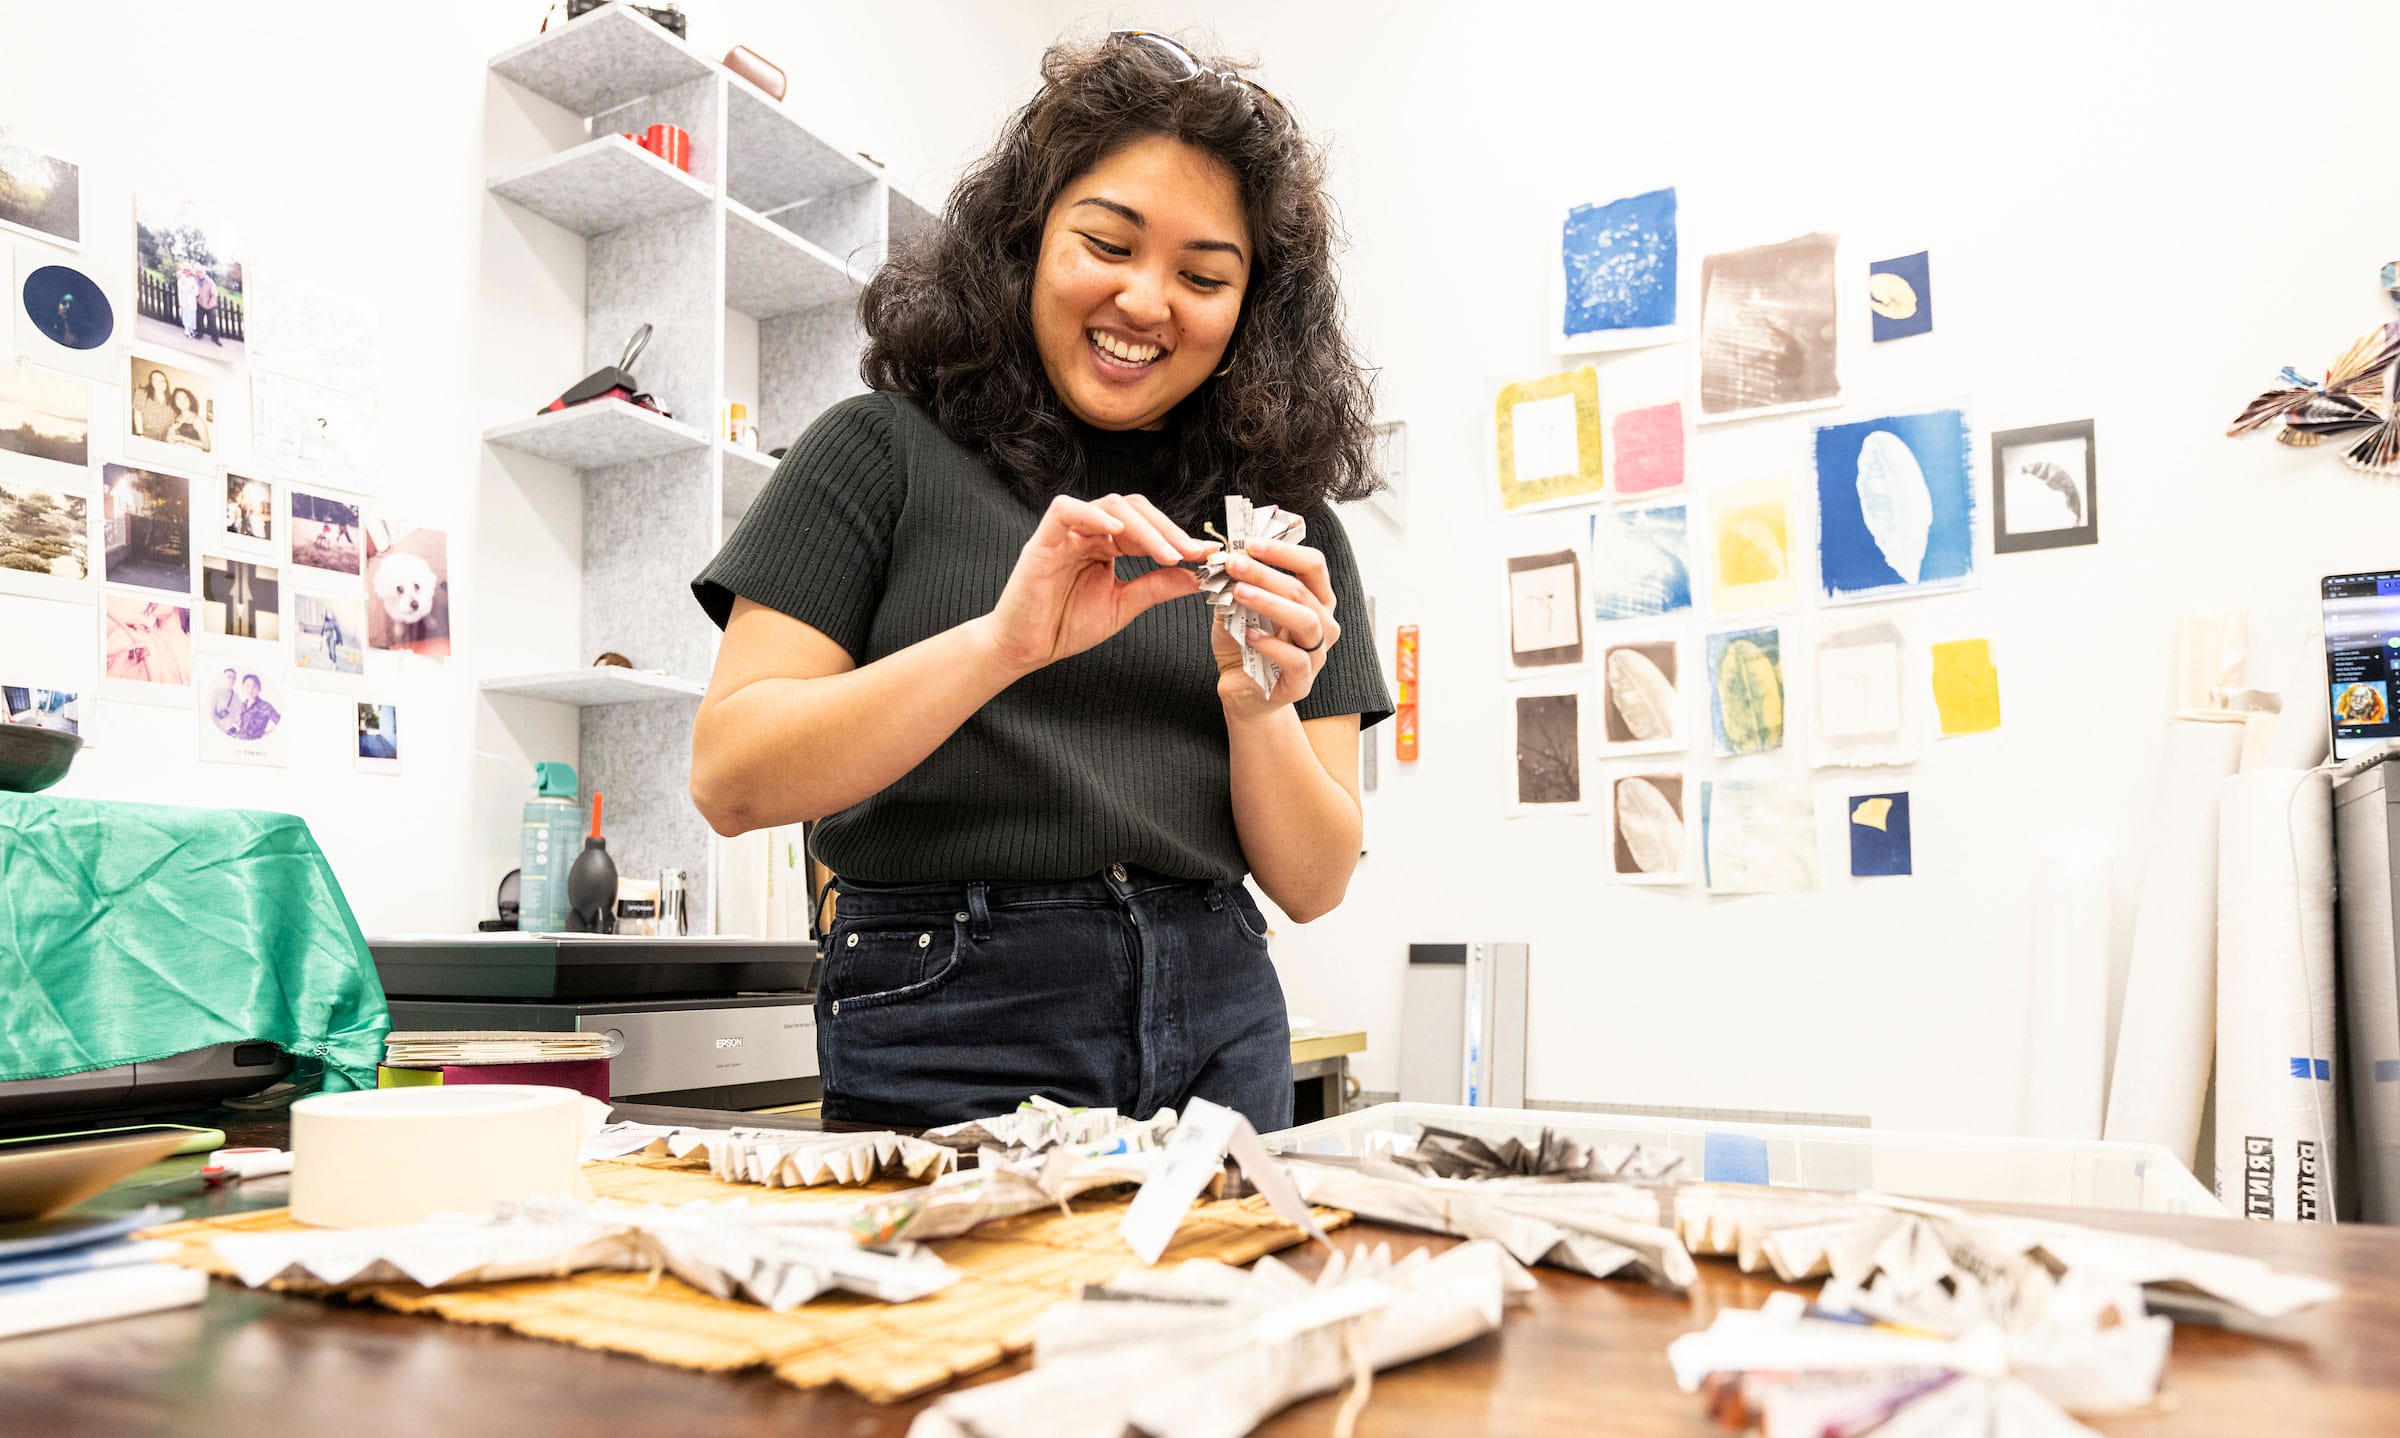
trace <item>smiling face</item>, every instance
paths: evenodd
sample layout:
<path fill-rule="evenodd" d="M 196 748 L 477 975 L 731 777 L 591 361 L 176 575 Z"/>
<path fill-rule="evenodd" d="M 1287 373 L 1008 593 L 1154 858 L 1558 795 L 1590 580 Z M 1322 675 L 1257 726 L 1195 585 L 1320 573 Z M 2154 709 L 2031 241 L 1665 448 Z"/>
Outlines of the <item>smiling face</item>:
<path fill-rule="evenodd" d="M 1065 186 L 1046 219 L 1030 300 L 1038 353 L 1051 384 L 1071 413 L 1099 429 L 1153 429 L 1223 363 L 1249 279 L 1252 244 L 1235 176 L 1223 164 L 1196 147 L 1159 135 L 1129 141 Z"/>

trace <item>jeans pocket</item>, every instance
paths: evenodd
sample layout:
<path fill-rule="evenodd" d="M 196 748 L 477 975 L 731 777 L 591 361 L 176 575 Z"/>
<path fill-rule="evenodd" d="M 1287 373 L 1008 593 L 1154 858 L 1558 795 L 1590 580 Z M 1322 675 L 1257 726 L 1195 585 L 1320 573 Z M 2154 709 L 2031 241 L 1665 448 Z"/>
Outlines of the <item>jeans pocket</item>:
<path fill-rule="evenodd" d="M 1249 897 L 1245 886 L 1230 883 L 1223 890 L 1225 901 L 1223 907 L 1245 938 L 1260 945 L 1267 944 L 1266 923 L 1263 914 Z"/>
<path fill-rule="evenodd" d="M 966 925 L 950 920 L 915 928 L 897 928 L 887 919 L 873 918 L 845 931 L 839 926 L 827 940 L 830 956 L 821 983 L 828 1018 L 838 1018 L 842 1013 L 899 1003 L 931 994 L 949 982 L 965 960 Z"/>

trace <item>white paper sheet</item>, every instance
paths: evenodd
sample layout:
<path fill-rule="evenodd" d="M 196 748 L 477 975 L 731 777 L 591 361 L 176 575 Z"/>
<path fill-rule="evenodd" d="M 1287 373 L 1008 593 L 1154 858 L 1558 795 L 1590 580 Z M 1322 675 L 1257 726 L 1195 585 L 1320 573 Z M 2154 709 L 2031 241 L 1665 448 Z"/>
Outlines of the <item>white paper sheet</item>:
<path fill-rule="evenodd" d="M 1518 484 L 1577 474 L 1581 467 L 1575 398 L 1571 393 L 1517 403 L 1511 411 L 1514 475 Z"/>

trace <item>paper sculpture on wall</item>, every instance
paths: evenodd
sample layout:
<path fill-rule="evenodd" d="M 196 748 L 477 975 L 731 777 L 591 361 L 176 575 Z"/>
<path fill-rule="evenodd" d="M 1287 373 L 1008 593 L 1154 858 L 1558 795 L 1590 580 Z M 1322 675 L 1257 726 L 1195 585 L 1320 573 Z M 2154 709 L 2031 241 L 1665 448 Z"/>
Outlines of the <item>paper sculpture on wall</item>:
<path fill-rule="evenodd" d="M 1602 661 L 1603 699 L 1602 752 L 1609 754 L 1654 753 L 1682 750 L 1687 745 L 1681 662 L 1677 640 L 1665 637 L 1614 643 L 1605 648 Z"/>
<path fill-rule="evenodd" d="M 1711 717 L 1715 751 L 1720 756 L 1765 752 L 1782 746 L 1785 732 L 1785 697 L 1779 629 L 1767 627 L 1711 634 L 1706 641 L 1711 697 Z"/>
<path fill-rule="evenodd" d="M 2356 469 L 2388 473 L 2400 467 L 2400 372 L 2400 321 L 2390 321 L 2356 341 L 2334 362 L 2323 382 L 2313 381 L 2291 366 L 2282 369 L 2280 383 L 2251 401 L 2228 427 L 2227 435 L 2236 437 L 2281 419 L 2278 441 L 2307 448 L 2335 438 L 2350 441 L 2343 460 Z"/>
<path fill-rule="evenodd" d="M 1702 845 L 1707 889 L 1715 893 L 1765 893 L 1809 891 L 1818 888 L 1817 842 L 1813 790 L 1806 779 L 1766 779 L 1758 780 L 1711 780 L 1702 782 Z"/>
<path fill-rule="evenodd" d="M 1688 882 L 1689 842 L 1686 805 L 1689 783 L 1683 775 L 1671 773 L 1646 773 L 1616 777 L 1611 784 L 1611 878 L 1626 883 L 1667 884 Z"/>
<path fill-rule="evenodd" d="M 1913 763 L 1918 755 L 1908 721 L 1905 636 L 1892 620 L 1880 619 L 1827 630 L 1817 644 L 1814 675 L 1814 727 L 1810 761 L 1817 767 L 1897 766 Z"/>
<path fill-rule="evenodd" d="M 1520 673 L 1582 664 L 1584 657 L 1581 556 L 1574 548 L 1557 551 L 1515 556 L 1507 560 L 1511 668 Z"/>
<path fill-rule="evenodd" d="M 1910 795 L 1906 792 L 1852 796 L 1848 801 L 1851 873 L 1854 877 L 1905 876 L 1913 873 L 1910 821 Z"/>
<path fill-rule="evenodd" d="M 1699 352 L 1700 419 L 1706 423 L 1838 403 L 1836 279 L 1836 236 L 1817 232 L 1780 243 L 1706 256 L 1702 265 Z"/>
<path fill-rule="evenodd" d="M 1929 252 L 1922 252 L 1871 263 L 1868 290 L 1872 322 L 1872 341 L 1880 343 L 1929 332 L 1934 327 L 1929 274 Z"/>
<path fill-rule="evenodd" d="M 1891 597 L 1902 593 L 1957 589 L 1971 581 L 1974 555 L 1974 501 L 1966 418 L 1960 410 L 1949 409 L 1817 428 L 1815 442 L 1823 600 L 1829 603 Z"/>
<path fill-rule="evenodd" d="M 1610 451 L 1607 468 L 1613 492 L 1620 497 L 1645 496 L 1681 488 L 1685 482 L 1685 412 L 1680 400 L 1618 411 L 1610 421 Z"/>
<path fill-rule="evenodd" d="M 1566 693 L 1515 696 L 1513 702 L 1514 765 L 1511 813 L 1572 812 L 1583 803 L 1578 694 Z"/>
<path fill-rule="evenodd" d="M 1687 507 L 1679 504 L 1600 511 L 1590 517 L 1591 572 L 1588 582 L 1592 618 L 1603 621 L 1656 616 L 1688 610 L 1692 604 Z"/>
<path fill-rule="evenodd" d="M 1932 687 L 1939 715 L 1941 736 L 1946 738 L 1995 730 L 2001 725 L 1999 686 L 1988 638 L 1973 638 L 1932 645 Z"/>
<path fill-rule="evenodd" d="M 2094 544 L 2098 541 L 2094 421 L 2085 420 L 1997 432 L 1992 437 L 1993 543 L 1997 553 Z"/>
<path fill-rule="evenodd" d="M 1585 503 L 1599 497 L 1605 487 L 1596 371 L 1587 366 L 1538 380 L 1508 385 L 1500 390 L 1495 401 L 1498 488 L 1505 510 Z"/>
<path fill-rule="evenodd" d="M 1792 485 L 1786 480 L 1774 479 L 1712 489 L 1709 502 L 1714 605 L 1719 614 L 1788 603 L 1798 591 L 1792 571 Z"/>
<path fill-rule="evenodd" d="M 1667 188 L 1602 204 L 1579 205 L 1569 210 L 1562 228 L 1561 250 L 1564 295 L 1560 348 L 1568 353 L 1663 343 L 1677 339 L 1678 236 L 1676 191 Z"/>

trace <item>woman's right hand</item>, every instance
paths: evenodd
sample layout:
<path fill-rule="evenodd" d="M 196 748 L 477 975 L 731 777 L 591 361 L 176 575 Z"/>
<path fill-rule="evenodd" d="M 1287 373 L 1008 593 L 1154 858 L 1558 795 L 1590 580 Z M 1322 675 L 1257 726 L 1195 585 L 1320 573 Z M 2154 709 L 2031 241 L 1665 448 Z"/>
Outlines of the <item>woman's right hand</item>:
<path fill-rule="evenodd" d="M 1054 498 L 1022 552 L 988 621 L 1004 662 L 1028 672 L 1081 652 L 1106 640 L 1153 605 L 1198 592 L 1197 576 L 1177 564 L 1204 556 L 1216 547 L 1212 541 L 1194 540 L 1145 497 L 1110 494 L 1090 502 L 1063 495 Z M 1116 579 L 1115 562 L 1122 555 L 1154 559 L 1161 567 L 1127 583 Z"/>

